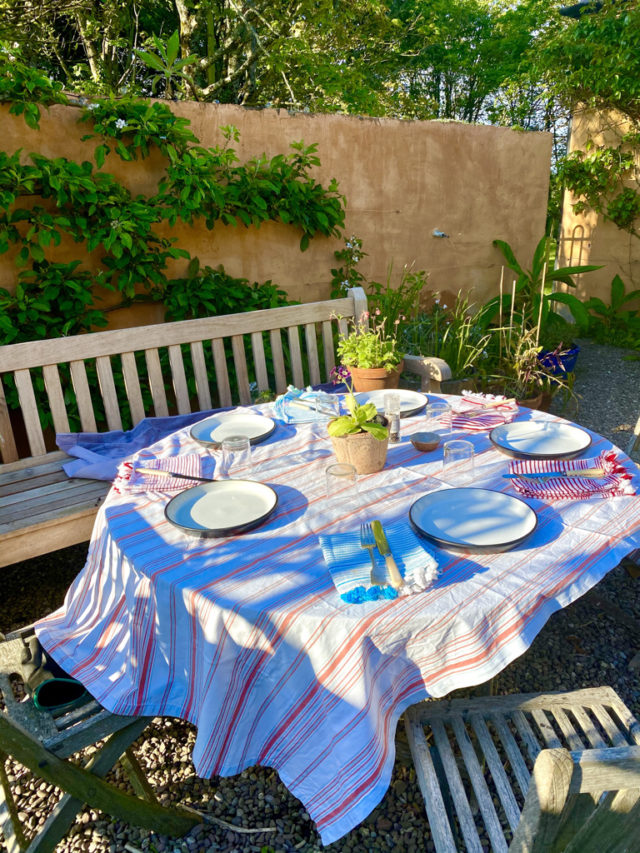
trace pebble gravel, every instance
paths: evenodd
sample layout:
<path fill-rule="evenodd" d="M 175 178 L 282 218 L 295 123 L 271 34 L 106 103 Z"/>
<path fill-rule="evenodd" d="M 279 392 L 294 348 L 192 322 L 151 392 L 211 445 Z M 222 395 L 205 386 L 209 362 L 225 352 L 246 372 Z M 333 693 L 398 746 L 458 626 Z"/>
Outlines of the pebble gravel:
<path fill-rule="evenodd" d="M 391 784 L 382 802 L 366 820 L 344 838 L 324 848 L 307 813 L 269 768 L 251 768 L 232 778 L 200 779 L 195 775 L 191 758 L 195 729 L 180 720 L 158 719 L 144 732 L 136 745 L 136 753 L 162 803 L 188 804 L 222 823 L 202 824 L 178 841 L 116 821 L 86 807 L 56 849 L 60 853 L 155 853 L 198 853 L 204 851 L 275 853 L 311 853 L 315 851 L 369 853 L 392 851 L 415 853 L 434 850 L 415 773 L 407 758 L 402 729 L 399 725 L 397 759 Z M 551 617 L 528 651 L 498 676 L 495 687 L 497 693 L 567 690 L 609 683 L 636 715 L 640 716 L 640 675 L 628 665 L 640 650 L 640 635 L 635 632 L 633 620 L 640 620 L 640 579 L 632 579 L 623 567 L 617 567 L 593 590 L 569 607 Z M 580 396 L 563 410 L 561 401 L 554 400 L 553 410 L 599 432 L 624 449 L 640 410 L 640 360 L 625 360 L 625 351 L 584 341 L 578 362 L 576 390 Z M 0 601 L 0 631 L 7 632 L 35 620 L 59 606 L 69 584 L 85 562 L 87 547 L 83 544 L 3 569 Z M 41 824 L 61 793 L 10 761 L 8 767 L 22 819 L 32 832 Z M 117 766 L 111 778 L 124 787 L 128 784 Z M 606 607 L 606 601 L 614 602 L 618 609 Z"/>

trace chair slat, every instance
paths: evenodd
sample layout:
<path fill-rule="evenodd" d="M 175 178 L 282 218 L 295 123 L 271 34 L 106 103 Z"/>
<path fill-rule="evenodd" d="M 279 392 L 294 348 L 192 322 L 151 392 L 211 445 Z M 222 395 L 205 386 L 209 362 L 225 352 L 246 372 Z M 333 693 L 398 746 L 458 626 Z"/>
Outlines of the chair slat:
<path fill-rule="evenodd" d="M 483 753 L 486 758 L 501 803 L 512 831 L 517 827 L 520 817 L 520 812 L 512 789 L 495 745 L 484 720 L 480 714 L 474 714 L 469 716 L 469 721 L 474 730 Z"/>
<path fill-rule="evenodd" d="M 299 335 L 299 330 L 297 326 L 288 327 L 288 337 L 290 352 L 293 381 L 296 387 L 301 388 L 305 386 Z"/>
<path fill-rule="evenodd" d="M 553 708 L 552 711 L 554 717 L 566 740 L 568 745 L 571 750 L 579 750 L 585 748 L 582 740 L 571 723 L 568 716 L 562 708 Z"/>
<path fill-rule="evenodd" d="M 338 328 L 339 332 L 342 337 L 347 337 L 349 333 L 349 328 L 346 319 L 342 318 L 338 318 Z"/>
<path fill-rule="evenodd" d="M 460 715 L 454 715 L 450 721 L 468 773 L 493 849 L 497 853 L 507 853 L 507 847 L 502 828 L 492 801 L 491 795 L 484 777 L 474 749 L 462 719 Z"/>
<path fill-rule="evenodd" d="M 544 711 L 540 709 L 534 709 L 531 713 L 544 739 L 546 747 L 551 748 L 562 748 L 563 745 L 557 735 L 550 723 Z"/>
<path fill-rule="evenodd" d="M 497 713 L 490 716 L 491 721 L 497 732 L 503 747 L 509 759 L 512 769 L 521 792 L 525 797 L 528 790 L 530 778 L 530 774 L 516 741 L 503 716 Z"/>
<path fill-rule="evenodd" d="M 235 370 L 238 387 L 238 396 L 241 404 L 250 406 L 252 401 L 246 355 L 244 345 L 244 339 L 242 335 L 234 335 L 231 339 Z"/>
<path fill-rule="evenodd" d="M 42 455 L 46 452 L 46 448 L 33 387 L 29 369 L 15 371 L 14 377 L 20 401 L 31 454 L 35 456 Z"/>
<path fill-rule="evenodd" d="M 576 705 L 570 708 L 571 712 L 575 717 L 585 734 L 591 745 L 596 748 L 606 748 L 608 745 L 597 730 L 593 722 L 582 708 Z"/>
<path fill-rule="evenodd" d="M 637 719 L 633 716 L 627 707 L 615 696 L 614 699 L 607 702 L 607 707 L 611 709 L 624 726 L 626 734 L 632 743 L 640 745 L 640 724 Z"/>
<path fill-rule="evenodd" d="M 228 374 L 224 344 L 222 340 L 213 340 L 211 344 L 218 391 L 219 403 L 220 407 L 227 407 L 232 405 L 232 399 Z"/>
<path fill-rule="evenodd" d="M 593 704 L 591 710 L 597 718 L 607 735 L 611 740 L 613 747 L 629 746 L 629 742 L 623 733 L 619 729 L 604 707 L 598 704 Z"/>
<path fill-rule="evenodd" d="M 281 394 L 285 392 L 287 387 L 287 383 L 282 344 L 281 333 L 279 329 L 270 331 L 270 338 L 272 354 L 272 359 L 275 378 L 275 389 L 277 394 Z"/>
<path fill-rule="evenodd" d="M 181 346 L 177 345 L 173 346 L 169 346 L 168 349 L 173 385 L 176 403 L 179 414 L 187 414 L 191 412 L 190 400 Z"/>
<path fill-rule="evenodd" d="M 101 356 L 96 359 L 96 367 L 101 394 L 103 400 L 107 422 L 109 430 L 122 430 L 122 423 L 119 406 L 112 369 L 110 358 L 107 356 Z"/>
<path fill-rule="evenodd" d="M 3 384 L 0 377 L 0 455 L 4 463 L 13 462 L 18 459 L 18 454 L 16 446 Z"/>
<path fill-rule="evenodd" d="M 53 421 L 55 432 L 62 433 L 70 432 L 69 422 L 59 373 L 57 365 L 47 365 L 43 367 L 43 377 Z"/>
<path fill-rule="evenodd" d="M 527 719 L 522 711 L 517 710 L 512 713 L 512 718 L 520 736 L 524 743 L 530 758 L 534 763 L 541 749 L 541 746 L 536 737 Z"/>
<path fill-rule="evenodd" d="M 440 720 L 432 720 L 431 727 L 442 763 L 459 821 L 461 830 L 469 853 L 483 853 L 483 849 L 479 839 L 477 830 L 460 775 L 444 725 Z"/>
<path fill-rule="evenodd" d="M 208 377 L 202 341 L 191 343 L 190 347 L 193 369 L 197 393 L 199 410 L 204 411 L 212 408 L 212 403 Z"/>
<path fill-rule="evenodd" d="M 72 383 L 80 417 L 82 430 L 86 432 L 97 432 L 97 427 L 92 399 L 87 376 L 85 364 L 83 360 L 74 360 L 69 363 L 70 367 Z"/>
<path fill-rule="evenodd" d="M 158 349 L 154 348 L 145 350 L 145 359 L 147 367 L 147 373 L 153 401 L 154 409 L 154 413 L 156 417 L 166 417 L 169 413 L 164 382 Z"/>
<path fill-rule="evenodd" d="M 317 338 L 315 324 L 305 324 L 305 342 L 309 368 L 310 384 L 314 385 L 321 383 L 321 377 L 319 364 Z"/>
<path fill-rule="evenodd" d="M 130 407 L 133 424 L 136 424 L 145 417 L 145 413 L 141 390 L 136 361 L 134 353 L 130 352 L 128 353 L 123 353 L 121 357 L 124 382 L 126 392 Z"/>
<path fill-rule="evenodd" d="M 331 321 L 324 321 L 322 324 L 322 331 L 323 349 L 325 373 L 325 381 L 331 381 L 331 371 L 336 365 L 334 346 L 333 329 Z"/>
<path fill-rule="evenodd" d="M 269 381 L 264 348 L 263 337 L 261 332 L 253 332 L 251 336 L 253 357 L 256 374 L 257 388 L 261 391 L 269 390 Z"/>
<path fill-rule="evenodd" d="M 453 838 L 448 820 L 439 782 L 422 726 L 418 717 L 410 708 L 405 716 L 405 727 L 415 764 L 417 778 L 422 792 L 430 828 L 434 843 L 438 853 L 457 853 L 457 846 Z"/>

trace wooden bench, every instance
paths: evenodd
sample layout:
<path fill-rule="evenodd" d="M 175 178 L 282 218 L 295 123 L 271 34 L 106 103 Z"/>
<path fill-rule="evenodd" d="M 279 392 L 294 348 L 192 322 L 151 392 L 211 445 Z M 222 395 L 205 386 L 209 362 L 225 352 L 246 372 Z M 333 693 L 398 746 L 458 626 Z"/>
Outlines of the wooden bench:
<path fill-rule="evenodd" d="M 345 298 L 258 311 L 0 346 L 0 453 L 0 567 L 89 540 L 97 510 L 110 485 L 102 481 L 68 478 L 61 466 L 71 458 L 55 448 L 55 433 L 127 429 L 148 415 L 164 416 L 252 402 L 252 382 L 259 391 L 284 392 L 289 383 L 298 387 L 326 382 L 335 363 L 334 343 L 336 330 L 347 332 L 347 318 L 359 318 L 368 306 L 364 290 L 354 287 Z M 420 375 L 422 390 L 439 389 L 439 382 L 451 375 L 443 360 L 407 356 L 404 369 Z M 9 411 L 7 398 L 12 382 L 19 399 L 18 417 Z M 42 430 L 40 413 L 48 413 L 53 426 Z"/>

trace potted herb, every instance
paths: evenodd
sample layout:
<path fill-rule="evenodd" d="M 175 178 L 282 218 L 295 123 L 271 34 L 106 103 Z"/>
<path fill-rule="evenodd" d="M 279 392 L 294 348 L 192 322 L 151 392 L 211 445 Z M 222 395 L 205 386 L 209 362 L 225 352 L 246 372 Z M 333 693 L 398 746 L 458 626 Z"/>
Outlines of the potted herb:
<path fill-rule="evenodd" d="M 399 316 L 394 322 L 394 332 L 390 334 L 385 329 L 385 323 L 379 308 L 371 315 L 365 311 L 358 320 L 350 319 L 351 329 L 347 335 L 341 335 L 336 349 L 342 365 L 349 369 L 354 389 L 359 392 L 386 388 L 397 388 L 402 370 L 404 354 L 401 350 L 396 335 L 397 327 L 401 320 Z"/>
<path fill-rule="evenodd" d="M 371 401 L 361 405 L 357 401 L 349 384 L 348 372 L 343 366 L 332 371 L 335 381 L 347 382 L 349 389 L 344 402 L 349 413 L 330 420 L 328 427 L 328 431 L 336 458 L 339 462 L 348 463 L 354 466 L 358 474 L 369 474 L 382 470 L 385 464 L 388 446 L 389 434 L 386 419 L 378 413 L 375 405 Z"/>

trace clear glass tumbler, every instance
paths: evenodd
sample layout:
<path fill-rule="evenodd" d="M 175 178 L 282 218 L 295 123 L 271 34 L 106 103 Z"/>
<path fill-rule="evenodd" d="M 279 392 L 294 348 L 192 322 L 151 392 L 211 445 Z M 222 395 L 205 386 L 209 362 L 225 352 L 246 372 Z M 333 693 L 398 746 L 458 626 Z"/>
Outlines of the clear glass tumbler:
<path fill-rule="evenodd" d="M 400 439 L 400 423 L 401 401 L 400 394 L 396 392 L 389 392 L 384 394 L 384 414 L 388 422 L 389 434 L 389 439 L 390 443 L 397 443 Z"/>
<path fill-rule="evenodd" d="M 447 435 L 451 433 L 452 429 L 452 410 L 450 405 L 444 400 L 435 400 L 427 405 L 425 411 L 426 423 L 424 429 L 429 432 L 434 432 L 443 435 Z"/>
<path fill-rule="evenodd" d="M 224 437 L 221 444 L 221 451 L 220 474 L 222 478 L 241 479 L 252 479 L 253 471 L 250 440 L 247 436 L 241 435 Z"/>
<path fill-rule="evenodd" d="M 474 447 L 471 442 L 464 440 L 452 440 L 444 443 L 443 456 L 443 471 L 444 479 L 452 485 L 465 486 L 473 482 L 474 478 Z"/>

